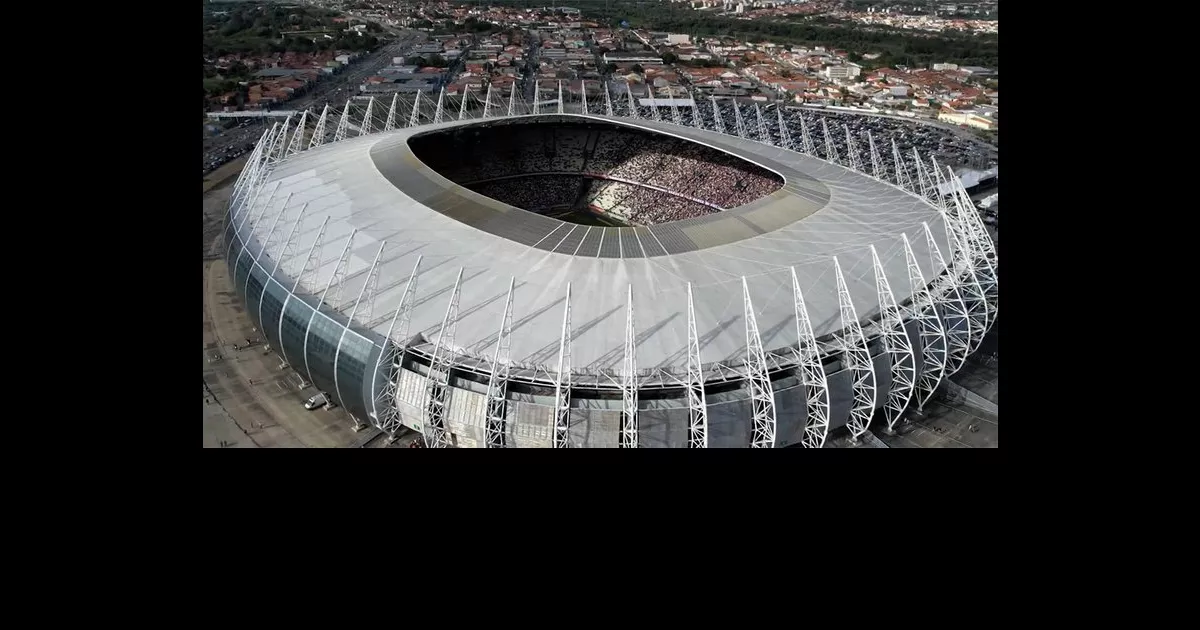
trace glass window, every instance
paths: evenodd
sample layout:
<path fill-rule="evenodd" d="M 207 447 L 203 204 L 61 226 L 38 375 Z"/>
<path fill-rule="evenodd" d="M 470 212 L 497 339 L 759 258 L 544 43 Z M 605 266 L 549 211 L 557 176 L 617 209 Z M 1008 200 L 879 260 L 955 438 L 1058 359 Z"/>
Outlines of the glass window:
<path fill-rule="evenodd" d="M 246 282 L 247 289 L 245 297 L 246 311 L 250 318 L 261 332 L 263 328 L 258 319 L 258 306 L 263 287 L 262 284 L 264 273 L 259 266 L 254 266 Z M 248 256 L 243 259 L 249 260 Z"/>

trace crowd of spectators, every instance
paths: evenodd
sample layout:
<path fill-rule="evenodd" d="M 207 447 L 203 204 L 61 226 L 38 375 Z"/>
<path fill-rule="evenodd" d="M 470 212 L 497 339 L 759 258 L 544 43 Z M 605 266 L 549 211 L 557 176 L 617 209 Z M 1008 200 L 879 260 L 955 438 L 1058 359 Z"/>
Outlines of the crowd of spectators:
<path fill-rule="evenodd" d="M 571 207 L 577 199 L 582 182 L 581 176 L 550 175 L 532 175 L 528 176 L 486 181 L 468 186 L 471 190 L 510 205 L 534 212 L 540 212 Z"/>

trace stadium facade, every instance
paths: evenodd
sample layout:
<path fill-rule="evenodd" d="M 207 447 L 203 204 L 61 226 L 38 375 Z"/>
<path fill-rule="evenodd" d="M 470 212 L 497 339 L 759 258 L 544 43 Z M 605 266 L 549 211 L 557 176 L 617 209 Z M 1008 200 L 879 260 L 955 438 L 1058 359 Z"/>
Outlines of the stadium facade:
<path fill-rule="evenodd" d="M 481 119 L 425 102 L 419 97 L 407 126 L 394 101 L 380 130 L 373 102 L 356 122 L 348 104 L 336 121 L 327 108 L 315 123 L 307 114 L 266 131 L 234 187 L 224 232 L 229 269 L 251 319 L 284 361 L 344 407 L 356 420 L 394 435 L 403 426 L 420 432 L 431 447 L 822 447 L 831 431 L 844 426 L 853 437 L 895 427 L 908 407 L 923 408 L 943 380 L 960 368 L 995 320 L 998 300 L 995 247 L 960 183 L 948 168 L 847 134 L 840 157 L 825 127 L 823 156 L 806 124 L 795 140 L 783 125 L 753 141 L 739 113 L 735 129 L 704 129 L 638 116 L 593 114 L 518 112 L 488 103 Z M 426 166 L 411 150 L 411 137 L 469 126 L 533 120 L 546 125 L 588 122 L 625 126 L 706 145 L 753 163 L 783 178 L 783 187 L 761 199 L 708 216 L 645 227 L 583 226 L 520 210 L 457 185 Z"/>

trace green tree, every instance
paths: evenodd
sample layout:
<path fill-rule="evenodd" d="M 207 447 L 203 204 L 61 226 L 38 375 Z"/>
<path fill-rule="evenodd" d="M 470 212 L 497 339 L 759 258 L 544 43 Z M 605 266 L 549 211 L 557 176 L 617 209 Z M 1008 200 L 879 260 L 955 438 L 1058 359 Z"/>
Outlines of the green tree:
<path fill-rule="evenodd" d="M 631 71 L 640 75 L 644 74 L 644 68 L 639 64 L 634 64 L 631 69 Z"/>
<path fill-rule="evenodd" d="M 673 64 L 678 61 L 677 55 L 672 52 L 668 52 L 662 55 L 663 64 Z"/>

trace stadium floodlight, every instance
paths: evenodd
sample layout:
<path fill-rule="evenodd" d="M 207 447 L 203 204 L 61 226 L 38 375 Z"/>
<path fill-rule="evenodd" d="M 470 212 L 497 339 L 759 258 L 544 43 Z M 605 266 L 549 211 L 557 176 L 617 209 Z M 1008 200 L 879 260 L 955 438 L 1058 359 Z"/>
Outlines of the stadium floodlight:
<path fill-rule="evenodd" d="M 877 389 L 872 359 L 837 257 L 833 256 L 842 329 L 838 336 L 843 353 L 843 359 L 852 379 L 852 402 L 846 427 L 851 431 L 851 441 L 855 442 L 868 431 L 875 408 Z"/>
<path fill-rule="evenodd" d="M 404 355 L 408 342 L 408 333 L 417 282 L 417 276 L 423 257 L 418 256 L 399 304 L 394 313 L 383 341 L 383 345 L 372 374 L 371 384 L 374 388 L 379 382 L 379 371 L 381 366 L 387 366 L 391 370 L 390 374 L 384 374 L 384 384 L 372 401 L 372 411 L 376 420 L 376 426 L 394 439 L 395 433 L 401 426 L 399 411 L 397 405 L 397 396 Z M 397 335 L 393 337 L 398 320 L 400 324 Z"/>
<path fill-rule="evenodd" d="M 804 448 L 823 448 L 829 431 L 830 397 L 827 376 L 822 365 L 819 350 L 794 266 L 790 268 L 793 292 L 797 337 L 796 359 L 800 380 L 805 392 L 806 415 L 801 443 Z"/>
<path fill-rule="evenodd" d="M 752 408 L 752 429 L 750 441 L 750 448 L 774 448 L 776 441 L 776 413 L 773 393 L 767 371 L 765 356 L 746 277 L 742 276 L 742 281 L 746 338 L 746 383 L 750 393 Z"/>
<path fill-rule="evenodd" d="M 485 448 L 504 448 L 507 444 L 507 389 L 509 373 L 513 305 L 513 299 L 515 287 L 515 276 L 510 281 L 507 299 L 489 375 L 488 392 L 485 410 L 486 420 Z"/>
<path fill-rule="evenodd" d="M 922 360 L 913 395 L 917 402 L 918 411 L 923 412 L 925 404 L 935 391 L 944 376 L 947 356 L 947 340 L 945 330 L 936 308 L 935 302 L 926 283 L 906 233 L 901 232 L 907 267 L 911 293 L 911 315 L 918 325 L 918 336 L 921 342 Z"/>
<path fill-rule="evenodd" d="M 626 328 L 621 386 L 623 402 L 619 430 L 619 448 L 639 448 L 638 402 L 637 369 L 636 364 L 636 339 L 632 292 L 632 285 L 629 285 L 627 295 L 626 316 Z"/>
<path fill-rule="evenodd" d="M 351 105 L 351 101 L 347 100 L 339 119 L 338 124 L 335 130 L 333 141 L 335 143 L 342 141 L 347 137 L 349 126 L 349 114 Z"/>
<path fill-rule="evenodd" d="M 346 336 L 365 297 L 372 296 L 378 285 L 378 266 L 388 241 L 381 241 L 378 251 L 368 271 L 366 280 L 351 310 L 346 323 L 339 336 L 334 355 L 333 366 L 335 393 L 340 405 L 346 407 L 340 387 L 340 371 L 338 367 L 341 351 Z M 354 418 L 357 429 L 359 420 Z"/>
<path fill-rule="evenodd" d="M 687 394 L 689 407 L 689 448 L 708 448 L 708 429 L 706 395 L 704 389 L 704 380 L 692 293 L 692 284 L 688 282 L 688 371 Z"/>
<path fill-rule="evenodd" d="M 896 424 L 906 408 L 912 395 L 916 377 L 916 365 L 913 347 L 905 329 L 901 310 L 896 302 L 874 244 L 870 246 L 880 308 L 880 317 L 879 324 L 883 346 L 890 358 L 891 365 L 890 374 L 891 380 L 883 409 L 887 425 L 886 430 L 889 434 L 894 433 Z"/>
<path fill-rule="evenodd" d="M 449 379 L 453 364 L 451 357 L 457 325 L 463 269 L 460 267 L 451 295 L 450 302 L 440 328 L 425 382 L 425 403 L 422 407 L 423 418 L 422 433 L 427 448 L 449 448 L 451 444 L 448 434 Z"/>
<path fill-rule="evenodd" d="M 326 104 L 323 109 L 322 113 L 313 132 L 309 145 L 309 149 L 321 146 L 324 142 L 324 137 L 326 133 L 327 120 L 330 106 Z"/>
<path fill-rule="evenodd" d="M 395 129 L 395 117 L 398 97 L 398 93 L 393 93 L 393 97 L 387 113 L 384 128 L 384 132 L 389 132 Z"/>

